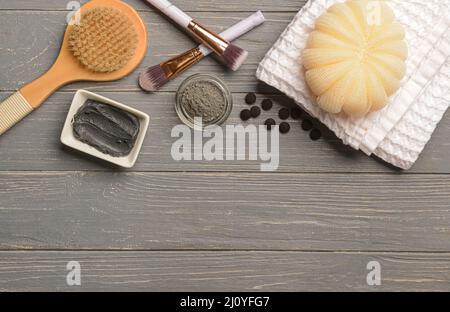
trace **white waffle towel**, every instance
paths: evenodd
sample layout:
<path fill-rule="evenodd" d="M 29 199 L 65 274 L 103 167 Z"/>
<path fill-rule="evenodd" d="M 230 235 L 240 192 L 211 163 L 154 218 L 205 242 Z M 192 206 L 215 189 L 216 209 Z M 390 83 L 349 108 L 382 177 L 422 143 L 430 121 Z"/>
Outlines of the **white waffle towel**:
<path fill-rule="evenodd" d="M 370 155 L 374 154 L 397 167 L 404 169 L 410 169 L 423 150 L 450 103 L 450 0 L 389 0 L 389 4 L 393 9 L 399 22 L 403 24 L 406 30 L 406 39 L 409 49 L 409 56 L 407 62 L 407 72 L 401 88 L 390 100 L 387 106 L 381 111 L 369 114 L 363 118 L 350 118 L 343 115 L 335 115 L 327 113 L 319 108 L 307 88 L 302 67 L 301 54 L 305 47 L 309 34 L 313 30 L 316 19 L 335 3 L 344 1 L 334 0 L 309 0 L 266 55 L 257 70 L 257 78 L 278 89 L 293 99 L 307 111 L 326 125 L 345 143 Z"/>

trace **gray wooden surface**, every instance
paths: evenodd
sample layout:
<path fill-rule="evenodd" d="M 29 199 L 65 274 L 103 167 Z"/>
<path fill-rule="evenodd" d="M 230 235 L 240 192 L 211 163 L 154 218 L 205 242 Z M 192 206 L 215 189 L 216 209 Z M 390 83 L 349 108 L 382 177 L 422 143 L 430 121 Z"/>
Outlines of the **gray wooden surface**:
<path fill-rule="evenodd" d="M 219 291 L 336 290 L 353 291 L 450 290 L 450 139 L 450 113 L 446 115 L 416 166 L 410 172 L 402 172 L 343 146 L 330 132 L 323 128 L 324 139 L 313 143 L 297 122 L 292 122 L 292 133 L 281 137 L 280 168 L 276 173 L 261 173 L 257 162 L 248 161 L 216 162 L 175 162 L 170 155 L 172 126 L 179 123 L 174 111 L 174 93 L 182 80 L 193 73 L 213 73 L 223 78 L 233 92 L 235 107 L 228 123 L 236 125 L 246 92 L 255 91 L 260 99 L 271 96 L 276 102 L 275 109 L 263 115 L 257 122 L 276 115 L 277 108 L 293 104 L 279 93 L 257 82 L 254 75 L 258 63 L 304 2 L 297 0 L 207 0 L 193 1 L 173 0 L 176 4 L 219 31 L 261 8 L 267 17 L 266 24 L 237 41 L 251 53 L 248 61 L 238 73 L 227 72 L 214 59 L 207 59 L 153 95 L 142 93 L 135 84 L 139 70 L 121 81 L 106 83 L 79 83 L 65 87 L 55 94 L 38 110 L 0 139 L 0 291 L 51 290 L 146 290 L 150 291 L 215 290 Z M 86 88 L 151 114 L 151 126 L 136 167 L 131 170 L 120 170 L 62 147 L 58 138 L 75 89 Z M 56 57 L 65 27 L 66 0 L 0 0 L 0 99 L 5 98 L 20 86 L 43 73 Z M 140 0 L 128 0 L 141 14 L 149 29 L 149 51 L 140 68 L 156 63 L 192 47 L 191 40 Z M 82 287 L 69 287 L 66 283 L 66 264 L 74 259 L 82 265 Z M 382 285 L 374 288 L 366 284 L 367 262 L 377 260 L 382 266 Z"/>

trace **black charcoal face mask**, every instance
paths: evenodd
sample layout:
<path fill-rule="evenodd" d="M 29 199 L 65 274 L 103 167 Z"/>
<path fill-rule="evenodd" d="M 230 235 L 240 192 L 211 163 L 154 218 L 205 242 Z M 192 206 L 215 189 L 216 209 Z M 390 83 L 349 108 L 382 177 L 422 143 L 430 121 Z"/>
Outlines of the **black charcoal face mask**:
<path fill-rule="evenodd" d="M 92 100 L 87 100 L 74 117 L 72 125 L 75 137 L 79 140 L 95 148 L 103 153 L 116 157 L 121 157 L 129 155 L 134 146 L 139 133 L 140 125 L 139 121 L 137 117 L 129 113 L 109 105 L 100 103 Z"/>

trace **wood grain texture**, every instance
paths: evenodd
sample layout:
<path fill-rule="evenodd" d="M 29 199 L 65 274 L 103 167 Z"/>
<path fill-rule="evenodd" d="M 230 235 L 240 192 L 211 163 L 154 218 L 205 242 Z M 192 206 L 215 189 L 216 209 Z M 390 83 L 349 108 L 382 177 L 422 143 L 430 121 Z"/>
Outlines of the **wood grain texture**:
<path fill-rule="evenodd" d="M 386 175 L 306 174 L 168 173 L 2 173 L 0 177 L 0 247 L 7 250 L 14 249 L 194 249 L 327 250 L 410 251 L 450 251 L 450 231 L 448 225 L 450 221 L 450 176 L 408 176 Z"/>
<path fill-rule="evenodd" d="M 356 253 L 248 252 L 64 252 L 25 252 L 0 252 L 0 290 L 19 291 L 191 291 L 338 291 L 450 291 L 450 254 L 398 254 Z M 66 266 L 69 261 L 78 261 L 81 266 L 81 286 L 68 287 L 66 283 Z M 378 261 L 381 266 L 382 286 L 369 287 L 366 282 L 368 271 L 365 266 L 371 261 Z"/>
<path fill-rule="evenodd" d="M 247 91 L 257 92 L 259 101 L 268 96 L 276 101 L 274 109 L 253 122 L 260 125 L 266 118 L 276 116 L 278 108 L 293 103 L 275 90 L 257 82 L 255 76 L 257 64 L 306 1 L 302 0 L 197 0 L 172 0 L 180 7 L 216 31 L 221 31 L 257 10 L 263 10 L 267 20 L 265 24 L 239 40 L 238 44 L 251 52 L 248 61 L 237 73 L 230 73 L 213 58 L 208 58 L 154 95 L 143 94 L 137 86 L 138 73 L 147 66 L 156 64 L 193 46 L 192 40 L 141 0 L 125 0 L 140 12 L 149 31 L 149 48 L 147 56 L 137 71 L 120 81 L 108 83 L 79 83 L 64 87 L 26 120 L 0 138 L 0 291 L 103 291 L 187 291 L 450 291 L 450 172 L 449 153 L 450 113 L 446 115 L 414 169 L 404 174 L 347 147 L 321 126 L 325 139 L 312 143 L 297 121 L 291 123 L 291 134 L 281 137 L 279 172 L 261 174 L 258 162 L 244 161 L 220 162 L 175 162 L 170 155 L 172 127 L 179 123 L 174 110 L 175 91 L 183 79 L 194 73 L 212 73 L 224 79 L 234 94 L 235 107 L 228 124 L 237 124 L 240 110 L 246 107 L 243 100 Z M 85 88 L 149 113 L 153 119 L 137 165 L 132 171 L 120 170 L 62 147 L 59 137 L 74 91 Z M 49 69 L 58 54 L 68 12 L 66 0 L 0 0 L 0 100 Z M 371 259 L 381 262 L 383 286 L 370 289 L 366 283 L 366 265 Z M 82 288 L 69 288 L 66 284 L 66 264 L 74 259 L 82 265 Z"/>
<path fill-rule="evenodd" d="M 56 93 L 45 104 L 0 138 L 0 171 L 24 171 L 28 170 L 75 171 L 85 170 L 106 171 L 114 169 L 109 165 L 63 147 L 59 139 L 68 110 L 73 97 L 73 93 Z M 137 163 L 132 171 L 246 171 L 259 172 L 261 162 L 248 160 L 238 161 L 174 161 L 171 155 L 172 144 L 178 139 L 171 137 L 172 128 L 180 123 L 174 108 L 174 93 L 158 93 L 150 96 L 140 92 L 132 93 L 116 93 L 102 92 L 103 95 L 148 113 L 151 117 L 150 128 Z M 301 130 L 301 121 L 290 121 L 292 130 L 289 134 L 280 136 L 280 161 L 279 172 L 299 173 L 330 172 L 347 172 L 396 173 L 400 172 L 383 163 L 343 145 L 329 130 L 317 123 L 325 136 L 322 140 L 315 142 L 311 141 L 308 133 Z M 447 160 L 450 152 L 450 142 L 447 137 L 450 130 L 450 114 L 447 114 L 417 164 L 409 173 L 450 173 L 450 164 Z M 284 96 L 271 96 L 275 101 L 275 107 L 269 112 L 263 112 L 262 116 L 247 124 L 263 125 L 265 119 L 274 116 L 277 120 L 278 109 L 293 104 Z M 241 110 L 248 107 L 244 101 L 245 94 L 234 94 L 234 109 L 227 124 L 240 124 L 239 114 Z M 264 99 L 265 95 L 258 94 L 258 100 Z M 0 98 L 6 97 L 8 93 L 0 93 Z"/>
<path fill-rule="evenodd" d="M 150 45 L 148 55 L 138 71 L 121 81 L 109 83 L 81 83 L 69 86 L 63 89 L 71 94 L 56 94 L 26 121 L 15 127 L 7 137 L 0 138 L 0 156 L 4 161 L 0 162 L 0 170 L 104 170 L 103 166 L 79 156 L 74 157 L 61 150 L 58 138 L 73 92 L 80 87 L 96 92 L 117 91 L 122 93 L 105 94 L 147 112 L 153 116 L 150 136 L 147 140 L 141 160 L 135 170 L 177 170 L 190 171 L 229 170 L 252 171 L 259 170 L 258 164 L 246 162 L 220 163 L 195 162 L 188 165 L 172 161 L 169 152 L 173 141 L 169 138 L 171 127 L 179 123 L 173 108 L 174 97 L 173 93 L 184 78 L 193 73 L 214 73 L 226 81 L 235 95 L 235 107 L 230 124 L 238 123 L 239 110 L 243 108 L 244 92 L 255 91 L 260 94 L 260 101 L 265 95 L 277 92 L 258 82 L 254 76 L 258 62 L 292 18 L 293 13 L 267 13 L 267 23 L 244 37 L 240 43 L 251 51 L 249 62 L 235 74 L 228 72 L 212 58 L 206 60 L 165 87 L 161 93 L 150 95 L 140 92 L 137 86 L 137 75 L 146 65 L 155 64 L 192 46 L 192 41 L 153 11 L 143 15 L 150 32 Z M 5 51 L 0 62 L 0 89 L 13 90 L 43 73 L 51 64 L 58 53 L 60 40 L 65 27 L 64 23 L 66 12 L 26 11 L 4 11 L 0 18 L 0 38 L 1 45 Z M 325 129 L 326 142 L 312 143 L 298 125 L 294 123 L 294 130 L 281 140 L 281 171 L 290 172 L 393 172 L 391 168 L 343 145 Z M 447 134 L 450 129 L 447 116 L 412 172 L 425 173 L 450 173 L 450 163 L 446 160 L 450 150 L 450 143 L 447 139 Z M 249 13 L 208 13 L 208 22 L 218 30 L 245 17 Z M 287 97 L 275 95 L 281 106 L 291 102 Z M 2 92 L 0 98 L 5 98 L 12 92 Z M 274 109 L 267 117 L 277 116 Z M 257 123 L 264 123 L 262 117 Z M 168 42 L 167 37 L 174 39 Z"/>
<path fill-rule="evenodd" d="M 304 0 L 277 0 L 276 2 L 269 0 L 250 0 L 246 1 L 236 0 L 197 0 L 193 2 L 189 0 L 173 0 L 172 2 L 187 12 L 228 12 L 260 10 L 269 11 L 297 11 L 303 6 L 306 1 Z M 68 1 L 62 0 L 52 0 L 40 1 L 38 2 L 34 0 L 0 0 L 0 9 L 17 10 L 67 10 L 67 5 Z M 124 0 L 124 2 L 128 3 L 136 9 L 140 11 L 149 11 L 154 9 L 142 0 Z M 82 4 L 86 3 L 88 0 L 79 0 L 78 2 Z M 198 15 L 203 18 L 204 15 Z"/>
<path fill-rule="evenodd" d="M 66 28 L 66 12 L 28 11 L 3 11 L 0 17 L 0 29 L 6 29 L 0 32 L 0 48 L 2 52 L 0 66 L 0 90 L 14 90 L 44 73 L 53 63 L 59 52 L 63 34 Z M 203 61 L 179 77 L 173 82 L 165 86 L 161 91 L 176 91 L 180 82 L 190 75 L 197 73 L 211 73 L 219 76 L 226 81 L 233 92 L 246 92 L 258 89 L 265 92 L 274 93 L 273 89 L 257 83 L 255 76 L 257 65 L 274 42 L 296 13 L 266 13 L 266 23 L 240 39 L 236 42 L 249 51 L 249 57 L 244 66 L 237 73 L 229 71 L 216 60 L 209 58 Z M 81 88 L 85 88 L 91 91 L 141 91 L 137 83 L 138 75 L 146 66 L 155 65 L 196 46 L 192 40 L 168 21 L 155 12 L 149 12 L 141 15 L 148 29 L 149 43 L 147 54 L 141 66 L 129 76 L 119 81 L 103 83 L 95 83 L 89 82 L 72 84 L 62 89 L 73 91 Z M 211 13 L 204 19 L 205 24 L 211 25 L 212 29 L 219 32 L 238 22 L 251 14 L 251 12 Z"/>

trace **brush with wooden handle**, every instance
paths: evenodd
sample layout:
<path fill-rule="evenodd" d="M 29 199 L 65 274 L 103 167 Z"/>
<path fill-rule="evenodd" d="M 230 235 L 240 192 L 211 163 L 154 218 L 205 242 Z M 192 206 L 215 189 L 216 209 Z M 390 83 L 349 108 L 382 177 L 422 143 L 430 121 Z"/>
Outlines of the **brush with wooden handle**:
<path fill-rule="evenodd" d="M 233 44 L 205 28 L 188 15 L 167 0 L 144 0 L 154 6 L 172 20 L 186 30 L 195 37 L 224 59 L 226 65 L 231 69 L 235 71 L 241 66 L 248 56 L 248 52 Z"/>
<path fill-rule="evenodd" d="M 72 19 L 72 23 L 67 28 L 62 44 L 60 53 L 54 64 L 47 73 L 25 86 L 4 101 L 0 103 L 0 136 L 36 109 L 55 91 L 62 86 L 75 81 L 108 81 L 117 80 L 124 77 L 133 71 L 141 62 L 147 50 L 147 34 L 144 22 L 133 8 L 120 0 L 93 0 L 88 2 L 80 8 L 80 23 L 75 22 L 76 13 Z"/>
<path fill-rule="evenodd" d="M 153 92 L 158 90 L 169 81 L 177 76 L 212 53 L 213 51 L 203 44 L 199 46 L 160 64 L 146 68 L 140 75 L 139 80 L 140 87 L 144 90 L 149 92 Z M 258 11 L 250 16 L 229 28 L 220 34 L 225 40 L 233 41 L 251 30 L 264 23 L 265 19 L 261 11 Z"/>

